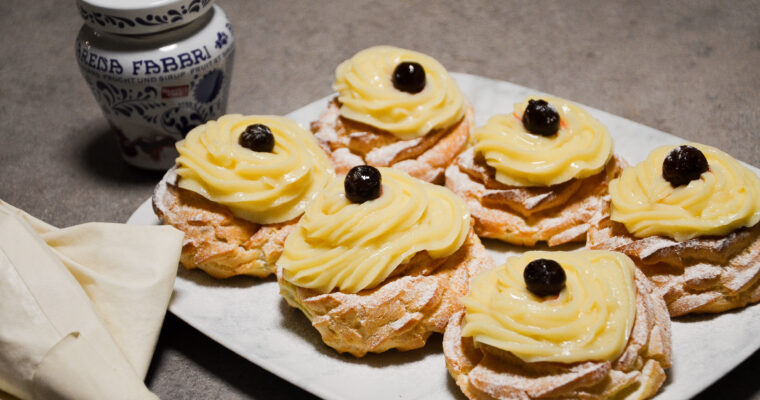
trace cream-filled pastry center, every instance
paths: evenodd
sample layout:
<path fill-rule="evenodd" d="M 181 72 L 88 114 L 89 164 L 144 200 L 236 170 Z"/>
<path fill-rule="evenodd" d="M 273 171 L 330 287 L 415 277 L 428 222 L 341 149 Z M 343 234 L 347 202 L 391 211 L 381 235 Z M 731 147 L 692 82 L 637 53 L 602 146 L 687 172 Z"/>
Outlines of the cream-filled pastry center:
<path fill-rule="evenodd" d="M 710 169 L 684 186 L 674 187 L 663 178 L 663 160 L 675 146 L 663 146 L 656 149 L 641 163 L 625 170 L 619 178 L 610 182 L 611 209 L 611 219 L 624 224 L 627 230 L 636 237 L 663 235 L 681 241 L 704 235 L 725 235 L 738 228 L 754 226 L 760 221 L 760 180 L 757 175 L 729 155 L 713 147 L 695 143 L 688 144 L 701 151 L 707 160 Z"/>
<path fill-rule="evenodd" d="M 231 114 L 199 126 L 190 131 L 184 140 L 178 142 L 176 146 L 179 153 L 177 173 L 180 178 L 177 186 L 197 193 L 210 200 L 228 207 L 235 216 L 257 223 L 268 224 L 288 221 L 302 214 L 308 204 L 325 185 L 333 174 L 329 160 L 310 133 L 291 120 L 276 116 L 247 116 Z M 275 145 L 271 152 L 254 151 L 239 145 L 240 134 L 252 124 L 265 124 L 273 133 Z"/>
<path fill-rule="evenodd" d="M 462 300 L 466 310 L 462 336 L 472 337 L 476 344 L 488 345 L 511 353 L 526 362 L 553 362 L 570 363 L 586 361 L 607 361 L 616 359 L 626 347 L 635 320 L 636 292 L 634 281 L 634 265 L 631 259 L 620 253 L 597 250 L 584 250 L 575 252 L 558 252 L 530 251 L 507 260 L 505 264 L 482 273 L 473 279 L 469 292 Z M 557 261 L 566 273 L 566 285 L 557 296 L 538 297 L 526 288 L 523 273 L 527 263 L 542 258 Z"/>
<path fill-rule="evenodd" d="M 400 265 L 408 261 L 418 252 L 425 251 L 433 258 L 447 257 L 457 251 L 465 241 L 470 228 L 470 215 L 464 202 L 447 189 L 415 179 L 405 173 L 387 168 L 379 168 L 382 178 L 382 194 L 376 199 L 354 204 L 346 198 L 342 176 L 333 180 L 311 203 L 294 230 L 286 240 L 283 253 L 278 262 L 284 279 L 297 286 L 314 289 L 326 293 L 336 289 L 345 292 L 353 293 L 379 285 Z"/>
<path fill-rule="evenodd" d="M 390 133 L 404 140 L 412 139 L 423 136 L 433 130 L 448 128 L 462 119 L 466 108 L 464 98 L 456 83 L 441 64 L 430 56 L 409 50 L 388 46 L 378 46 L 363 50 L 337 67 L 333 87 L 338 93 L 338 100 L 341 104 L 340 115 Z M 395 88 L 392 81 L 394 70 L 402 62 L 417 62 L 425 69 L 425 88 L 418 93 L 411 94 Z"/>
<path fill-rule="evenodd" d="M 473 136 L 475 154 L 483 157 L 487 165 L 494 168 L 496 180 L 506 185 L 523 187 L 556 185 L 577 178 L 584 178 L 601 172 L 611 157 L 613 149 L 612 140 L 607 128 L 581 107 L 564 99 L 548 96 L 532 96 L 515 105 L 513 114 L 494 116 L 483 126 L 476 129 Z M 523 125 L 522 116 L 529 100 L 538 98 L 546 100 L 555 108 L 560 117 L 560 127 L 556 134 L 549 136 L 543 136 L 530 133 Z"/>

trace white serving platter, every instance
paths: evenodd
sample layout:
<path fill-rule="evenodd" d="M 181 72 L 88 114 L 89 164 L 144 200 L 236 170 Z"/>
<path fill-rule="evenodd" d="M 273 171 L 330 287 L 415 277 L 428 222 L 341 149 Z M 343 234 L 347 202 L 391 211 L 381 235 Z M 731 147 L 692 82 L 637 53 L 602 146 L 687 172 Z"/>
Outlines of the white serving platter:
<path fill-rule="evenodd" d="M 216 281 L 198 270 L 190 271 L 180 268 L 169 310 L 189 324 L 219 343 L 257 365 L 322 398 L 346 400 L 357 399 L 447 399 L 464 398 L 446 370 L 441 348 L 441 335 L 432 335 L 425 348 L 407 352 L 392 351 L 381 354 L 371 354 L 361 359 L 339 354 L 322 344 L 319 335 L 300 311 L 291 308 L 280 298 L 277 284 L 273 278 L 262 280 L 244 277 Z M 680 318 L 673 323 L 673 341 L 674 365 L 668 372 L 668 380 L 655 399 L 661 400 L 690 398 L 722 377 L 760 347 L 760 306 L 751 306 L 740 310 L 712 316 Z M 454 77 L 475 108 L 477 125 L 483 125 L 492 114 L 512 112 L 513 104 L 530 95 L 539 92 L 510 83 L 454 72 Z M 587 107 L 592 114 L 608 127 L 614 141 L 615 152 L 633 165 L 642 161 L 650 151 L 661 145 L 684 143 L 683 139 L 604 112 Z M 287 115 L 307 127 L 326 107 L 329 95 Z M 496 264 L 525 249 L 492 241 L 484 241 Z M 159 224 L 148 199 L 127 220 L 132 224 Z"/>

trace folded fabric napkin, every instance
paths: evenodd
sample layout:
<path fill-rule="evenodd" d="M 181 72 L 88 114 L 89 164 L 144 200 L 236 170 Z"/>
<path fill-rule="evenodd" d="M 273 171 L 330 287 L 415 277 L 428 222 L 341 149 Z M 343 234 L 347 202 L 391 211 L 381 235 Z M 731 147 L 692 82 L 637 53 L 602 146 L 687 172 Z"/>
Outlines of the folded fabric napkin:
<path fill-rule="evenodd" d="M 61 229 L 51 226 L 0 200 L 0 398 L 43 399 L 156 399 L 143 382 L 154 350 L 172 291 L 184 234 L 168 226 L 144 226 L 104 223 L 89 223 Z"/>

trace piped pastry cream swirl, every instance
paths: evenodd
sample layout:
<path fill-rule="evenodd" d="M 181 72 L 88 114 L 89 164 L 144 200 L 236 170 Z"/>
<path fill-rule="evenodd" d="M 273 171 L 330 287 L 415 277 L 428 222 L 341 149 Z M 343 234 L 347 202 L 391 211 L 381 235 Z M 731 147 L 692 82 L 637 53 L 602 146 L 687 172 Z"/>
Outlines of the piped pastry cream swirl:
<path fill-rule="evenodd" d="M 560 98 L 545 96 L 532 96 L 514 106 L 514 113 L 509 115 L 497 115 L 489 119 L 486 125 L 474 130 L 474 152 L 484 157 L 487 164 L 495 169 L 495 180 L 507 185 L 522 187 L 557 185 L 575 178 L 584 178 L 601 172 L 606 164 L 612 156 L 613 147 L 611 138 L 606 127 L 579 106 Z M 523 125 L 522 116 L 529 99 L 540 99 L 545 100 L 555 107 L 560 117 L 560 128 L 555 135 L 545 137 L 528 132 Z"/>
<path fill-rule="evenodd" d="M 338 93 L 338 100 L 341 104 L 340 115 L 346 118 L 363 123 L 390 133 L 404 140 L 420 137 L 435 129 L 444 129 L 461 120 L 465 112 L 465 100 L 456 83 L 441 64 L 431 57 L 414 51 L 388 46 L 378 46 L 363 50 L 338 66 L 333 87 Z M 419 63 L 425 71 L 426 83 L 422 92 L 412 94 L 398 90 L 393 85 L 392 78 L 394 71 L 398 64 L 406 61 Z"/>
<path fill-rule="evenodd" d="M 447 257 L 459 249 L 467 237 L 470 227 L 470 216 L 464 202 L 447 189 L 415 179 L 405 173 L 387 168 L 379 168 L 382 178 L 382 194 L 376 199 L 359 204 L 350 202 L 346 197 L 343 186 L 343 179 L 334 179 L 309 206 L 293 232 L 287 238 L 278 265 L 282 270 L 283 278 L 297 286 L 314 289 L 326 293 L 336 289 L 350 294 L 374 287 L 383 282 L 400 265 L 408 261 L 418 252 L 425 251 L 433 258 Z"/>
<path fill-rule="evenodd" d="M 754 226 L 760 221 L 760 180 L 758 176 L 729 155 L 713 147 L 695 143 L 688 144 L 699 149 L 707 159 L 709 170 L 701 174 L 700 178 L 675 188 L 663 178 L 663 160 L 677 146 L 663 146 L 656 149 L 641 163 L 625 170 L 619 178 L 610 182 L 611 208 L 611 219 L 624 224 L 627 230 L 636 237 L 662 235 L 681 241 L 704 235 L 725 235 L 738 228 Z"/>
<path fill-rule="evenodd" d="M 593 360 L 598 361 L 614 360 L 621 354 L 627 343 L 635 320 L 636 294 L 634 283 L 634 265 L 631 259 L 621 253 L 598 250 L 585 250 L 574 252 L 556 252 L 530 251 L 508 259 L 504 265 L 482 273 L 473 279 L 469 292 L 462 300 L 466 310 L 462 336 L 472 337 L 476 344 L 480 343 L 510 352 L 527 363 L 543 361 L 570 363 Z M 539 297 L 527 290 L 523 275 L 524 269 L 529 262 L 541 258 L 550 259 L 560 263 L 567 277 L 565 287 L 556 297 Z"/>
<path fill-rule="evenodd" d="M 311 134 L 293 121 L 280 116 L 246 116 L 231 113 L 190 130 L 185 139 L 175 144 L 179 153 L 177 173 L 180 177 L 178 186 L 195 192 L 210 200 L 227 206 L 235 216 L 257 223 L 268 224 L 288 221 L 302 214 L 307 205 L 326 184 L 333 173 L 328 159 Z M 275 142 L 272 152 L 256 152 L 243 147 L 238 143 L 241 133 L 251 124 L 263 124 L 270 128 Z"/>

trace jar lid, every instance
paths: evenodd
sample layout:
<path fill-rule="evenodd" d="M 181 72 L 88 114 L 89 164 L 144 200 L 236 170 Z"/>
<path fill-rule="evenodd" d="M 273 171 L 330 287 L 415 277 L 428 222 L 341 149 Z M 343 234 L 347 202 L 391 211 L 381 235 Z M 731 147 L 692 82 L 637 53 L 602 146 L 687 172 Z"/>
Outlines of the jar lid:
<path fill-rule="evenodd" d="M 167 30 L 189 23 L 202 15 L 211 8 L 215 0 L 77 0 L 77 5 L 85 23 L 95 30 L 119 34 L 132 35 L 147 34 Z"/>

